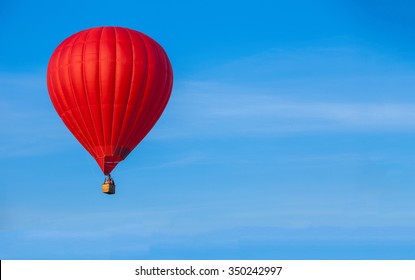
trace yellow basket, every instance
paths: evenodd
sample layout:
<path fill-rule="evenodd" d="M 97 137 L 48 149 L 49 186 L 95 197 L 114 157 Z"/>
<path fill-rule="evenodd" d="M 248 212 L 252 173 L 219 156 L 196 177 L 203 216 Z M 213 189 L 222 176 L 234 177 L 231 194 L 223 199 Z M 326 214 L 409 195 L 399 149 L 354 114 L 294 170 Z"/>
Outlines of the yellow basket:
<path fill-rule="evenodd" d="M 115 194 L 115 184 L 108 183 L 104 183 L 103 185 L 102 183 L 102 192 L 108 194 Z"/>

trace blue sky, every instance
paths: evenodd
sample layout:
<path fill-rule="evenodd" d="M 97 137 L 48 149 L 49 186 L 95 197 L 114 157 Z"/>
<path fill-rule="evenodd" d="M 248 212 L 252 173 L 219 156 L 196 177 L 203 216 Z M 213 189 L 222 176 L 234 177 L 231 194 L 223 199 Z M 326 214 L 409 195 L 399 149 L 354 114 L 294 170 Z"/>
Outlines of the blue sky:
<path fill-rule="evenodd" d="M 415 5 L 408 1 L 157 1 L 25 1 L 0 1 L 0 97 L 0 164 L 3 177 L 0 199 L 0 259 L 415 259 L 415 59 L 414 50 Z M 117 184 L 117 193 L 114 197 L 101 194 L 100 185 L 103 179 L 97 164 L 66 129 L 51 105 L 46 88 L 45 73 L 49 58 L 55 47 L 68 36 L 86 28 L 104 25 L 124 26 L 144 32 L 159 42 L 166 50 L 172 62 L 175 78 L 172 96 L 163 116 L 145 140 L 112 172 Z"/>

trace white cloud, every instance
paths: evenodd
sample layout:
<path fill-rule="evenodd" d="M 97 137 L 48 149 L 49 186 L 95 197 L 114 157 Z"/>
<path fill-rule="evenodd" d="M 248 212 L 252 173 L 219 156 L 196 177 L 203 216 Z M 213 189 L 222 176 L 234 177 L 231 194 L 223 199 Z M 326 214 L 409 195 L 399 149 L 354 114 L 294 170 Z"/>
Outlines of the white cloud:
<path fill-rule="evenodd" d="M 173 98 L 164 118 L 163 123 L 151 137 L 195 137 L 264 136 L 269 136 L 290 133 L 329 132 L 402 132 L 415 131 L 415 103 L 402 102 L 356 101 L 337 101 L 290 98 L 285 95 L 278 94 L 278 89 L 273 92 L 259 88 L 255 89 L 251 87 L 243 88 L 226 84 L 210 83 L 186 83 L 182 88 Z"/>

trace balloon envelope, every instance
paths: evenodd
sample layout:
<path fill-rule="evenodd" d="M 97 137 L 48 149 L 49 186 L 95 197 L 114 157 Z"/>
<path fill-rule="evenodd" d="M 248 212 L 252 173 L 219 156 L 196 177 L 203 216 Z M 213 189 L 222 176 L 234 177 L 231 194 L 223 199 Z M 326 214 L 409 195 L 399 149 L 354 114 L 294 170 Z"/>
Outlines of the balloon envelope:
<path fill-rule="evenodd" d="M 85 30 L 77 33 L 64 40 L 53 53 L 50 59 L 47 72 L 47 84 L 50 97 L 54 107 L 66 126 L 83 146 L 96 160 L 105 175 L 109 174 L 142 140 L 152 128 L 160 117 L 170 97 L 173 81 L 172 67 L 166 53 L 158 43 L 143 33 L 122 27 L 99 27 Z"/>

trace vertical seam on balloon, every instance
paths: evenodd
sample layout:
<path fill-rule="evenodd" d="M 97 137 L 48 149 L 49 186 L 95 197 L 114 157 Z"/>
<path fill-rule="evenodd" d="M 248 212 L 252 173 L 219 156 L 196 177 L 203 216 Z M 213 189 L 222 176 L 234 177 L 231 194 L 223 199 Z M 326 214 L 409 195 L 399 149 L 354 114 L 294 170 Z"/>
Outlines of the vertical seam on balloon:
<path fill-rule="evenodd" d="M 140 119 L 141 111 L 143 109 L 145 96 L 147 93 L 149 85 L 148 86 L 149 74 L 149 69 L 148 52 L 149 54 L 148 46 L 141 33 L 137 32 L 139 37 L 141 41 L 142 40 L 146 54 L 146 62 L 148 63 L 145 63 L 146 69 L 146 77 L 145 84 L 143 92 L 143 95 L 141 99 L 135 114 L 134 116 L 133 127 L 128 135 L 127 140 L 124 146 L 124 148 L 128 148 L 129 151 L 124 155 L 123 153 L 123 157 L 127 156 L 130 151 L 132 150 L 130 146 L 133 140 L 131 138 L 132 133 L 136 130 L 138 126 L 136 123 Z"/>
<path fill-rule="evenodd" d="M 145 117 L 148 115 L 143 115 L 143 124 L 142 122 L 143 132 L 144 134 L 141 135 L 141 138 L 143 138 L 148 134 L 150 130 L 148 128 L 149 125 L 148 124 L 152 119 L 152 115 L 149 114 L 148 118 Z M 158 70 L 160 69 L 160 57 L 158 52 L 153 41 L 150 41 L 151 44 L 157 60 L 156 67 L 155 75 L 158 76 L 159 76 Z M 153 109 L 154 108 L 158 107 L 156 106 L 158 102 L 155 102 Z M 157 88 L 156 89 L 158 90 L 157 93 L 159 92 L 159 87 L 158 89 L 159 84 L 157 84 Z M 154 88 L 153 89 L 154 91 Z M 161 97 L 161 94 L 160 95 Z"/>
<path fill-rule="evenodd" d="M 101 116 L 101 123 L 103 136 L 102 134 L 103 144 L 103 146 L 101 146 L 102 152 L 104 156 L 104 160 L 106 155 L 105 153 L 105 149 L 104 149 L 106 145 L 105 136 L 104 124 L 103 113 L 102 94 L 101 96 L 102 92 L 101 71 L 101 47 L 102 37 L 104 30 L 107 27 L 103 27 L 100 34 L 98 48 L 98 73 L 99 93 L 99 101 Z M 105 161 L 104 164 L 105 166 Z"/>
<path fill-rule="evenodd" d="M 72 125 L 73 127 L 78 129 L 78 131 L 81 131 L 80 127 L 77 121 L 73 118 L 67 118 L 68 120 L 68 124 Z M 59 68 L 58 66 L 57 76 L 59 84 L 62 84 L 61 80 L 61 76 L 59 73 Z M 59 55 L 57 59 L 58 63 L 58 65 L 60 65 L 59 61 L 61 60 L 62 48 L 59 53 Z M 71 109 L 67 103 L 67 109 L 63 111 L 63 115 L 66 115 L 66 112 L 70 111 Z M 64 100 L 62 99 L 57 99 L 60 100 Z M 74 134 L 75 138 L 77 137 Z M 62 88 L 61 86 L 60 88 Z"/>
<path fill-rule="evenodd" d="M 140 103 L 139 103 L 132 116 L 133 120 L 132 121 L 132 128 L 126 134 L 125 141 L 123 144 L 124 149 L 123 152 L 122 157 L 125 158 L 131 150 L 130 147 L 131 139 L 130 139 L 133 134 L 137 128 L 136 122 L 139 120 L 140 116 L 140 111 L 142 108 L 143 104 L 144 96 L 147 91 L 148 86 L 149 70 L 148 63 L 149 65 L 148 58 L 148 51 L 146 42 L 143 38 L 141 33 L 137 32 L 137 37 L 141 40 L 144 47 L 146 63 L 142 64 L 145 66 L 145 76 L 144 87 L 141 93 Z M 125 149 L 127 147 L 128 151 Z"/>
<path fill-rule="evenodd" d="M 165 107 L 159 108 L 161 102 L 164 98 L 164 89 L 166 81 L 165 81 L 167 77 L 167 74 L 165 74 L 164 81 L 161 86 L 157 88 L 157 93 L 158 98 L 152 107 L 155 111 L 158 107 L 156 114 L 151 114 L 146 120 L 145 118 L 145 123 L 143 123 L 143 130 L 144 134 L 141 135 L 141 138 L 143 138 L 149 133 L 151 129 L 155 124 L 160 116 L 160 115 L 164 108 Z M 162 57 L 159 52 L 158 46 L 153 41 L 151 42 L 157 57 L 157 65 L 158 65 L 157 69 L 160 69 L 161 60 L 165 61 Z M 159 72 L 156 72 L 158 77 L 160 75 Z M 164 69 L 165 67 L 165 63 L 164 63 L 163 67 Z"/>
<path fill-rule="evenodd" d="M 164 83 L 162 88 L 162 92 L 165 93 L 168 80 L 169 80 L 169 73 L 168 73 L 171 68 L 169 64 L 167 55 L 164 51 L 160 46 L 157 46 L 157 51 L 159 52 L 159 56 L 163 58 L 164 64 L 164 68 L 165 76 Z M 161 116 L 161 114 L 164 110 L 168 102 L 170 97 L 171 91 L 169 91 L 168 95 L 163 95 L 164 98 L 160 98 L 160 99 L 157 105 L 160 106 L 161 103 L 161 107 L 159 109 L 158 114 L 156 115 L 155 122 L 153 118 L 154 125 L 156 123 Z"/>
<path fill-rule="evenodd" d="M 95 144 L 99 145 L 99 138 L 97 130 L 95 126 L 95 122 L 93 116 L 90 106 L 88 90 L 86 85 L 85 70 L 85 57 L 86 41 L 92 30 L 91 28 L 85 36 L 83 48 L 82 53 L 82 59 L 83 63 L 82 70 L 82 74 L 83 82 L 85 90 L 85 94 L 87 102 L 87 106 L 91 119 L 92 124 L 95 132 L 95 134 L 97 137 L 97 143 Z M 99 158 L 97 154 L 96 158 Z"/>
<path fill-rule="evenodd" d="M 61 85 L 61 78 L 59 72 L 59 63 L 61 59 L 62 53 L 62 52 L 63 47 L 58 54 L 58 56 L 56 60 L 57 62 L 57 69 L 56 74 L 58 85 L 59 83 L 58 88 L 63 88 L 59 85 Z M 66 111 L 68 110 L 67 101 L 65 107 L 65 100 L 64 102 L 63 98 L 58 97 L 58 93 L 57 95 L 56 93 L 57 101 L 58 99 L 62 109 L 66 107 L 67 108 L 62 111 Z"/>
<path fill-rule="evenodd" d="M 83 115 L 79 107 L 79 104 L 75 94 L 74 95 L 74 91 L 72 75 L 69 70 L 68 72 L 68 76 L 69 76 L 71 90 L 74 97 L 75 102 L 77 107 L 77 109 L 80 115 L 85 128 L 87 128 L 87 125 Z M 87 135 L 84 135 L 86 141 L 86 143 L 89 147 L 90 151 L 95 155 L 93 155 L 94 157 L 96 156 L 93 148 L 93 138 L 91 134 L 89 133 L 88 129 L 86 129 L 86 133 L 90 136 L 88 138 Z M 78 35 L 74 40 L 72 46 L 70 50 L 69 56 L 71 59 L 71 57 L 75 43 L 76 43 L 80 36 Z M 80 128 L 80 127 L 77 121 L 75 120 L 77 124 L 78 128 Z M 80 130 L 82 133 L 83 135 L 83 130 Z"/>
<path fill-rule="evenodd" d="M 59 61 L 62 49 L 62 48 L 55 50 L 55 54 L 56 58 L 53 59 L 53 62 L 57 65 L 55 65 L 56 70 L 54 74 L 53 72 L 54 78 L 52 79 L 56 82 L 50 81 L 50 85 L 51 89 L 49 93 L 53 95 L 53 99 L 51 95 L 52 104 L 55 106 L 55 110 L 59 113 L 58 114 L 65 125 L 74 129 L 76 129 L 76 127 L 73 123 L 69 121 L 65 114 L 68 110 L 64 110 L 59 97 L 58 97 L 56 92 L 57 90 L 54 84 L 55 83 L 60 83 L 59 69 L 58 64 L 59 66 Z M 48 78 L 51 79 L 53 78 Z"/>
<path fill-rule="evenodd" d="M 128 93 L 127 102 L 125 106 L 124 112 L 121 123 L 121 127 L 119 131 L 120 134 L 122 133 L 124 126 L 125 118 L 127 114 L 128 106 L 131 97 L 132 83 L 135 71 L 135 65 L 134 63 L 135 59 L 135 55 L 133 43 L 129 29 L 126 29 L 126 31 L 130 40 L 132 59 L 129 86 Z M 118 146 L 122 135 L 120 135 L 119 135 L 115 146 L 114 147 L 114 151 L 117 151 L 119 157 L 120 156 L 121 158 L 121 150 L 118 150 Z"/>
<path fill-rule="evenodd" d="M 59 106 L 59 110 L 57 110 L 59 114 L 60 111 L 62 113 L 66 110 L 63 110 L 63 106 L 62 106 L 60 101 L 58 97 L 57 96 L 54 84 L 53 80 L 52 82 L 51 80 L 50 84 L 52 88 L 53 99 L 51 98 L 52 100 L 52 104 L 54 99 L 56 101 L 56 105 Z M 54 79 L 52 79 L 56 81 L 59 78 L 58 73 L 58 68 L 57 64 L 59 64 L 55 62 L 56 61 L 58 61 L 57 57 L 56 59 L 54 59 L 54 63 L 56 64 L 56 69 L 57 69 L 54 74 Z M 60 51 L 55 50 L 55 55 L 59 57 L 60 55 L 61 49 L 58 50 Z"/>
<path fill-rule="evenodd" d="M 144 137 L 148 134 L 155 123 L 154 120 L 156 120 L 157 121 L 159 117 L 160 111 L 162 112 L 163 110 L 158 110 L 154 115 L 154 110 L 158 108 L 160 102 L 163 98 L 163 92 L 164 86 L 162 87 L 161 88 L 160 83 L 156 83 L 157 87 L 153 88 L 148 94 L 154 93 L 154 89 L 158 90 L 157 91 L 155 96 L 159 97 L 158 98 L 151 108 L 154 109 L 151 114 L 149 114 L 143 115 L 142 121 L 142 133 L 139 138 L 144 139 Z M 161 58 L 160 54 L 158 50 L 158 45 L 154 40 L 150 40 L 150 44 L 152 45 L 153 51 L 156 57 L 156 61 L 157 61 L 155 68 L 155 77 L 159 78 L 160 74 L 159 69 L 160 71 Z M 132 143 L 137 145 L 140 143 Z M 146 105 L 150 107 L 150 104 Z"/>
<path fill-rule="evenodd" d="M 172 90 L 173 82 L 173 72 L 171 64 L 169 59 L 166 53 L 162 47 L 160 46 L 159 45 L 159 50 L 164 58 L 165 64 L 165 69 L 166 75 L 165 84 L 163 88 L 163 91 L 168 93 L 165 99 L 163 106 L 163 111 L 167 104 L 170 99 Z M 166 86 L 168 86 L 168 88 L 166 91 Z"/>
<path fill-rule="evenodd" d="M 113 90 L 114 90 L 113 94 L 112 111 L 112 118 L 110 130 L 110 145 L 112 150 L 111 151 L 111 155 L 114 156 L 115 148 L 114 150 L 112 135 L 113 135 L 114 123 L 114 118 L 116 97 L 117 91 L 116 93 L 117 81 L 117 62 L 118 64 L 117 57 L 117 31 L 116 27 L 112 27 L 114 31 L 115 40 L 114 41 L 114 55 L 115 59 L 114 66 L 114 85 Z"/>
<path fill-rule="evenodd" d="M 161 114 L 166 106 L 169 99 L 164 95 L 165 91 L 165 89 L 168 77 L 167 72 L 167 65 L 166 61 L 167 57 L 164 53 L 160 54 L 160 50 L 162 48 L 155 44 L 155 42 L 151 42 L 157 54 L 158 62 L 158 64 L 160 64 L 162 59 L 163 65 L 164 72 L 164 76 L 165 75 L 163 84 L 159 89 L 159 98 L 154 105 L 154 109 L 158 108 L 157 113 L 158 114 L 152 114 L 150 118 L 147 119 L 145 124 L 144 125 L 144 130 L 146 133 L 141 137 L 144 137 L 149 133 L 151 129 L 155 124 L 161 116 Z"/>

